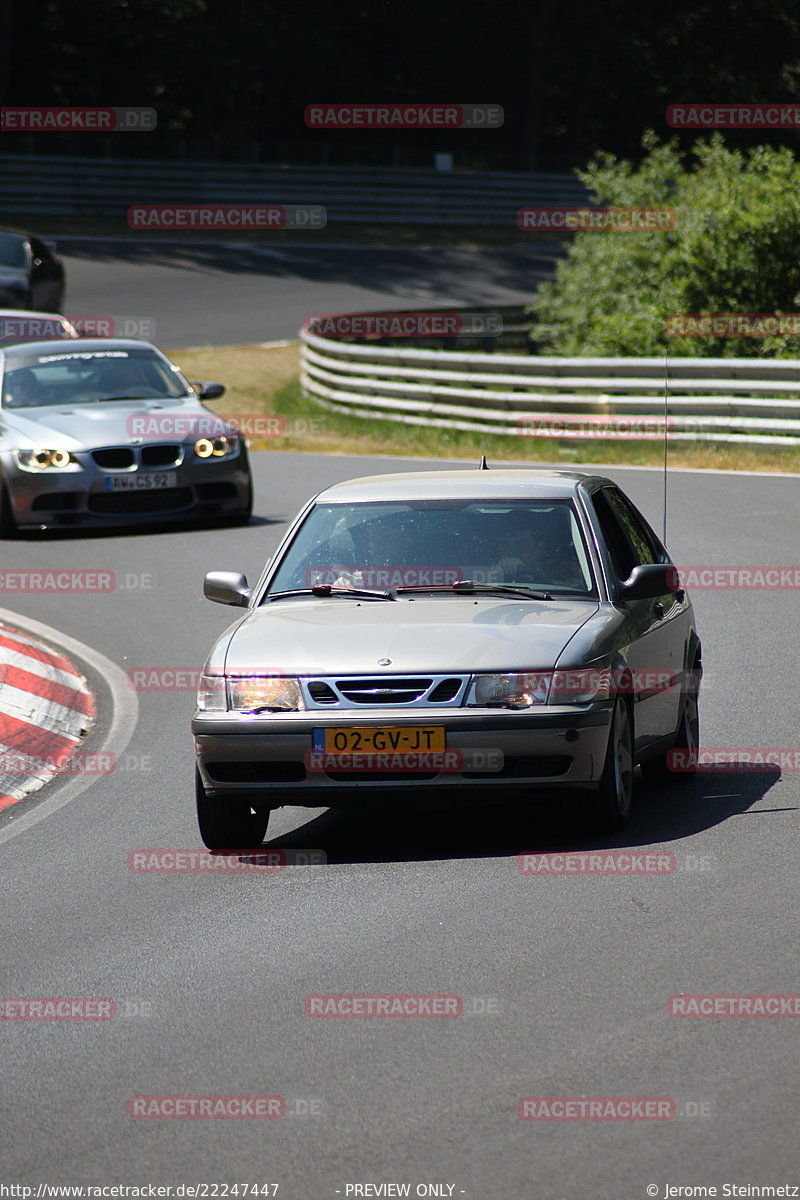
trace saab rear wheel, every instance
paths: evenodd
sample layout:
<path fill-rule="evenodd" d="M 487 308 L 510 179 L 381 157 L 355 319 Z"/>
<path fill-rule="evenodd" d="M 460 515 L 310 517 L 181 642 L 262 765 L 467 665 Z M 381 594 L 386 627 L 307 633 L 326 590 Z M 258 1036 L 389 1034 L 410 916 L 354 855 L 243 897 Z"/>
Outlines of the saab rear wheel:
<path fill-rule="evenodd" d="M 643 776 L 653 782 L 688 782 L 696 776 L 698 768 L 699 736 L 699 686 L 700 664 L 696 661 L 690 673 L 690 681 L 685 694 L 680 723 L 671 748 L 664 754 L 642 764 Z"/>

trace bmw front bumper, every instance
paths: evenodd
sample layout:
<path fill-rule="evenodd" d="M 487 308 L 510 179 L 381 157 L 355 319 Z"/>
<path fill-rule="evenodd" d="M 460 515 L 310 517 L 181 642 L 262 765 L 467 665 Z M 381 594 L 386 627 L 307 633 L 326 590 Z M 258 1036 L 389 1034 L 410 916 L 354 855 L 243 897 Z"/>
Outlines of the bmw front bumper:
<path fill-rule="evenodd" d="M 233 515 L 246 509 L 250 502 L 250 473 L 247 451 L 243 444 L 235 456 L 222 460 L 196 458 L 190 448 L 184 448 L 174 461 L 151 467 L 139 466 L 117 470 L 98 466 L 90 450 L 70 451 L 78 461 L 65 468 L 23 469 L 12 450 L 2 454 L 2 470 L 15 523 L 20 528 L 50 528 L 166 521 L 197 516 Z M 115 490 L 113 480 L 166 476 L 170 476 L 169 486 Z"/>

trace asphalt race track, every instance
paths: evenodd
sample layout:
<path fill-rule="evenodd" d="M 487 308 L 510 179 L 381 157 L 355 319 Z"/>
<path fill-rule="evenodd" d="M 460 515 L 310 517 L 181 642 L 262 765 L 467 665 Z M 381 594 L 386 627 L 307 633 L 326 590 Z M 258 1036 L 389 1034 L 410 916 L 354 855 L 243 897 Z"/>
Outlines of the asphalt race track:
<path fill-rule="evenodd" d="M 155 333 L 136 333 L 165 347 L 241 344 L 295 338 L 307 315 L 322 313 L 464 304 L 528 302 L 535 283 L 551 274 L 556 250 L 541 243 L 520 249 L 436 247 L 407 249 L 399 248 L 298 245 L 278 247 L 144 239 L 94 240 L 64 238 L 58 240 L 67 268 L 67 312 L 74 317 L 111 317 L 154 323 Z"/>
<path fill-rule="evenodd" d="M 666 1015 L 673 994 L 788 994 L 796 992 L 798 773 L 788 770 L 704 774 L 686 788 L 639 786 L 631 829 L 614 841 L 588 837 L 569 807 L 532 804 L 526 814 L 494 798 L 472 811 L 395 816 L 284 809 L 272 816 L 268 847 L 321 851 L 325 861 L 272 874 L 146 873 L 129 870 L 128 855 L 145 848 L 200 849 L 193 809 L 192 691 L 139 692 L 139 722 L 116 768 L 58 806 L 71 784 L 55 783 L 0 818 L 5 997 L 113 997 L 118 1015 L 112 1021 L 1 1021 L 4 1177 L 18 1183 L 279 1183 L 278 1200 L 334 1198 L 353 1184 L 447 1185 L 437 1194 L 510 1200 L 646 1197 L 648 1186 L 796 1184 L 796 1025 L 788 1018 L 676 1019 Z M 0 607 L 50 625 L 127 671 L 149 666 L 195 669 L 233 614 L 201 598 L 207 569 L 242 569 L 253 579 L 301 502 L 325 484 L 357 475 L 417 468 L 413 461 L 255 453 L 256 517 L 248 528 L 30 537 L 1 545 L 4 569 L 110 569 L 120 585 L 111 595 L 1 594 Z M 704 649 L 702 742 L 712 748 L 797 746 L 796 661 L 800 616 L 794 590 L 699 590 L 693 593 Z M 674 472 L 671 481 L 668 545 L 680 565 L 793 565 L 800 510 L 799 480 Z M 455 1019 L 318 1020 L 305 1016 L 304 997 L 321 993 L 431 993 L 461 996 L 465 1014 Z M 677 870 L 664 876 L 521 875 L 517 855 L 610 847 L 675 854 Z M 278 1120 L 136 1120 L 127 1114 L 133 1095 L 285 1096 L 288 1115 Z M 528 1097 L 670 1097 L 681 1115 L 666 1121 L 528 1121 L 517 1117 L 518 1100 Z M 323 312 L 348 288 L 346 305 L 400 295 L 396 285 L 353 276 L 353 261 L 318 294 Z M 610 470 L 659 530 L 662 482 L 656 471 Z M 187 293 L 187 308 L 155 339 L 164 344 L 207 341 L 212 324 Z M 294 276 L 292 310 L 276 301 L 263 338 L 286 336 L 309 300 Z M 88 296 L 72 261 L 69 311 L 96 311 L 103 298 L 100 268 L 83 265 L 96 290 Z M 104 714 L 91 737 L 98 745 L 109 727 L 108 686 L 90 663 L 84 666 Z M 142 286 L 108 311 L 161 313 Z M 232 338 L 220 302 L 221 341 L 251 341 L 252 327 Z"/>

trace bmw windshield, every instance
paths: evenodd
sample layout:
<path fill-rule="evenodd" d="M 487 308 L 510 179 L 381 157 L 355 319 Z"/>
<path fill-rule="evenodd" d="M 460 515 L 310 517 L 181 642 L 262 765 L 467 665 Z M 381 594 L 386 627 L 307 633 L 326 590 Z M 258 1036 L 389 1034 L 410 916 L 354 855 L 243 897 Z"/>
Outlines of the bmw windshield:
<path fill-rule="evenodd" d="M 148 348 L 80 350 L 38 354 L 32 353 L 9 356 L 3 378 L 2 403 L 5 408 L 24 408 L 38 406 L 84 404 L 109 400 L 150 399 L 179 400 L 195 396 L 169 364 Z"/>

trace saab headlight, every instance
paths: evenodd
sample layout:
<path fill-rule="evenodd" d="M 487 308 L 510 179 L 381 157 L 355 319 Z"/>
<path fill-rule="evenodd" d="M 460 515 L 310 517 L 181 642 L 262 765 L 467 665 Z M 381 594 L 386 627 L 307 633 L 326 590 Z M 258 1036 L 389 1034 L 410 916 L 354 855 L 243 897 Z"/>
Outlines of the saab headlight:
<path fill-rule="evenodd" d="M 237 678 L 228 677 L 228 709 L 246 712 L 275 711 L 299 711 L 305 708 L 299 681 L 292 677 L 251 675 Z"/>
<path fill-rule="evenodd" d="M 546 704 L 550 677 L 548 673 L 540 672 L 477 675 L 473 677 L 467 694 L 466 705 L 473 707 L 500 707 L 514 709 L 525 709 Z"/>
<path fill-rule="evenodd" d="M 222 675 L 216 675 L 204 672 L 200 676 L 197 694 L 197 708 L 202 711 L 226 711 L 227 707 L 226 678 Z"/>
<path fill-rule="evenodd" d="M 49 468 L 62 469 L 77 461 L 70 453 L 62 449 L 34 448 L 32 449 L 19 449 L 15 452 L 20 466 L 28 470 L 44 470 Z"/>
<path fill-rule="evenodd" d="M 567 669 L 553 672 L 549 698 L 549 704 L 554 705 L 583 704 L 599 700 L 609 699 L 612 693 L 612 671 L 609 667 L 593 668 Z"/>

